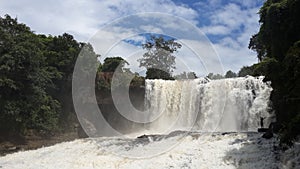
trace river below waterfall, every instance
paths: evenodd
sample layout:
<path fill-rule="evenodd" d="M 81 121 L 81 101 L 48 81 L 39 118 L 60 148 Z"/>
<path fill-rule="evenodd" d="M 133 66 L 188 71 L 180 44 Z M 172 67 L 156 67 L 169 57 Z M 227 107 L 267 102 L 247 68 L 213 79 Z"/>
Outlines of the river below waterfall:
<path fill-rule="evenodd" d="M 168 135 L 159 135 L 147 136 L 140 138 L 95 138 L 81 139 L 70 142 L 62 143 L 52 146 L 29 151 L 10 154 L 0 158 L 0 168 L 3 169 L 55 169 L 59 168 L 74 169 L 91 169 L 95 168 L 104 169 L 131 169 L 129 168 L 138 169 L 200 169 L 211 168 L 216 169 L 220 168 L 225 169 L 270 169 L 285 168 L 287 169 L 300 167 L 299 160 L 300 146 L 296 145 L 293 150 L 282 152 L 278 149 L 278 141 L 275 137 L 269 140 L 261 138 L 261 133 L 218 133 L 174 132 Z M 156 149 L 162 149 L 177 141 L 176 145 L 164 152 L 156 154 L 152 151 Z M 134 158 L 127 158 L 133 154 L 137 156 Z M 150 153 L 149 157 L 143 156 Z"/>

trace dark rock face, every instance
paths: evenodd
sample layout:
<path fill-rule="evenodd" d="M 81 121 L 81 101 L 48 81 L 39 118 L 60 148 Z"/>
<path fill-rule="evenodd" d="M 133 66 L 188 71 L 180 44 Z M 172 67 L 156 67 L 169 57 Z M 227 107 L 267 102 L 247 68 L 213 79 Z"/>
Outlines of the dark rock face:
<path fill-rule="evenodd" d="M 278 133 L 282 127 L 279 123 L 275 122 L 272 122 L 269 127 L 269 129 L 272 129 L 273 133 Z"/>
<path fill-rule="evenodd" d="M 144 135 L 139 136 L 136 138 L 148 138 L 148 136 L 144 134 Z"/>
<path fill-rule="evenodd" d="M 268 139 L 272 138 L 273 136 L 273 132 L 269 130 L 265 133 L 264 133 L 262 137 Z"/>
<path fill-rule="evenodd" d="M 258 132 L 265 132 L 262 137 L 268 139 L 272 138 L 273 137 L 273 133 L 278 133 L 279 131 L 282 127 L 279 123 L 275 122 L 272 122 L 269 126 L 268 128 L 258 128 Z"/>
<path fill-rule="evenodd" d="M 258 132 L 264 132 L 264 135 L 263 133 L 262 138 L 264 138 L 269 139 L 273 137 L 273 133 L 277 133 L 279 131 L 280 127 L 278 124 L 279 123 L 273 122 L 268 126 L 270 127 L 266 128 L 258 128 Z"/>
<path fill-rule="evenodd" d="M 267 132 L 269 129 L 270 128 L 258 128 L 258 132 Z"/>
<path fill-rule="evenodd" d="M 262 128 L 258 129 L 258 132 L 265 132 L 262 137 L 263 138 L 269 139 L 273 137 L 273 132 L 278 132 L 277 129 L 278 131 L 277 127 L 278 129 L 278 124 L 276 123 L 271 123 L 269 126 L 269 128 Z"/>

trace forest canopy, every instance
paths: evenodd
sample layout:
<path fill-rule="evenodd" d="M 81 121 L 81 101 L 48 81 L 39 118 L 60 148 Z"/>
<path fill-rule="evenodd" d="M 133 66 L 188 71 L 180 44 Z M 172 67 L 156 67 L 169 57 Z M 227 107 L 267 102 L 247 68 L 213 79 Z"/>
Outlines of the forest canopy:
<path fill-rule="evenodd" d="M 278 124 L 281 126 L 280 134 L 282 143 L 291 143 L 291 141 L 295 140 L 300 133 L 300 34 L 299 30 L 300 26 L 300 22 L 299 18 L 300 14 L 300 0 L 267 0 L 261 8 L 259 12 L 260 17 L 259 21 L 261 25 L 258 33 L 252 36 L 250 40 L 249 48 L 257 52 L 258 58 L 261 62 L 246 69 L 251 69 L 254 74 L 260 74 L 265 75 L 265 80 L 272 82 L 273 91 L 271 96 L 271 100 L 276 114 Z"/>
<path fill-rule="evenodd" d="M 53 36 L 37 35 L 24 24 L 18 23 L 17 19 L 13 19 L 8 15 L 0 18 L 0 105 L 1 109 L 0 120 L 0 129 L 1 133 L 24 133 L 29 129 L 34 129 L 44 133 L 48 133 L 57 130 L 62 126 L 67 127 L 71 112 L 73 112 L 73 106 L 71 98 L 71 86 L 72 74 L 75 63 L 81 49 L 85 46 L 91 46 L 87 49 L 97 57 L 91 45 L 77 42 L 70 33 L 57 36 Z"/>

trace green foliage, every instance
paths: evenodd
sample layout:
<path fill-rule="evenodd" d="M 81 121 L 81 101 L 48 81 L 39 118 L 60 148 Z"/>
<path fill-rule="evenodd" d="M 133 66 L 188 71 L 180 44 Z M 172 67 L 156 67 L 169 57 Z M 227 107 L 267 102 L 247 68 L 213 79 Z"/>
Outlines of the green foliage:
<path fill-rule="evenodd" d="M 262 62 L 252 66 L 254 70 L 254 74 L 264 74 L 267 80 L 271 80 L 273 89 L 271 98 L 278 122 L 283 127 L 280 134 L 282 143 L 289 143 L 300 135 L 299 125 L 300 123 L 299 117 L 300 111 L 300 74 L 299 76 L 300 68 L 300 34 L 299 30 L 300 26 L 300 21 L 298 17 L 300 14 L 300 0 L 267 0 L 259 11 L 261 27 L 258 33 L 251 38 L 249 48 L 252 49 L 258 53 L 258 57 Z"/>
<path fill-rule="evenodd" d="M 124 78 L 126 79 L 130 77 L 127 76 L 134 74 L 127 69 L 123 67 L 129 63 L 121 57 L 107 57 L 106 59 L 105 57 L 104 63 L 99 65 L 96 80 L 97 90 L 108 91 L 109 89 L 110 91 L 112 78 L 114 73 L 121 73 L 125 72 L 124 77 L 120 76 L 120 80 Z"/>
<path fill-rule="evenodd" d="M 82 43 L 80 48 L 80 52 L 77 59 L 80 61 L 80 71 L 82 71 L 83 75 L 88 76 L 93 76 L 96 70 L 97 71 L 99 69 L 98 58 L 101 55 L 98 55 L 95 53 L 93 48 L 91 44 L 84 44 Z M 82 78 L 81 76 L 80 78 Z"/>
<path fill-rule="evenodd" d="M 96 77 L 96 88 L 98 92 L 107 92 L 116 89 L 124 87 L 128 87 L 128 85 L 132 87 L 137 87 L 144 86 L 145 82 L 145 78 L 138 75 L 140 74 L 131 72 L 129 68 L 125 68 L 126 63 L 128 66 L 129 64 L 126 60 L 121 57 L 109 57 L 104 60 L 104 62 L 102 66 L 101 64 L 98 68 L 97 76 Z M 114 84 L 112 86 L 112 82 L 113 76 L 115 76 L 114 80 Z"/>
<path fill-rule="evenodd" d="M 138 60 L 140 63 L 140 67 L 145 67 L 147 70 L 148 74 L 147 78 L 153 78 L 170 79 L 174 68 L 175 68 L 175 56 L 172 54 L 177 51 L 182 45 L 173 39 L 168 40 L 161 36 L 157 37 L 155 36 L 151 36 L 150 40 L 148 40 L 144 45 L 143 43 L 143 47 L 147 52 L 142 56 L 144 57 Z M 158 71 L 159 68 L 162 71 Z M 156 76 L 155 72 L 157 72 Z"/>
<path fill-rule="evenodd" d="M 106 92 L 110 90 L 111 80 L 112 76 L 109 80 L 109 81 L 104 78 L 102 73 L 97 73 L 96 80 L 96 90 L 101 91 L 106 91 Z"/>
<path fill-rule="evenodd" d="M 137 74 L 135 74 L 134 77 L 131 82 L 130 85 L 136 87 L 145 86 L 145 78 L 141 76 L 140 76 Z"/>
<path fill-rule="evenodd" d="M 122 58 L 120 57 L 107 57 L 109 58 L 105 58 L 104 62 L 101 69 L 103 73 L 104 72 L 115 72 L 118 67 L 121 69 L 123 69 L 126 64 L 128 65 L 129 63 Z"/>
<path fill-rule="evenodd" d="M 262 61 L 256 64 L 254 64 L 250 66 L 245 66 L 241 68 L 238 74 L 239 77 L 244 77 L 248 75 L 253 76 L 263 76 L 267 74 L 272 74 L 273 71 L 277 72 L 279 71 L 279 67 L 278 62 L 276 59 L 272 58 L 264 58 Z M 267 78 L 264 80 L 268 81 L 269 79 Z"/>
<path fill-rule="evenodd" d="M 300 22 L 298 16 L 300 16 L 300 4 L 299 0 L 267 0 L 262 7 L 259 12 L 260 16 L 260 21 L 261 25 L 259 33 L 253 36 L 250 41 L 249 48 L 254 50 L 258 53 L 258 57 L 261 61 L 265 57 L 270 57 L 275 58 L 279 61 L 282 61 L 284 57 L 290 46 L 292 46 L 295 42 L 299 40 L 300 34 L 298 30 L 300 26 Z"/>
<path fill-rule="evenodd" d="M 0 17 L 0 112 L 0 132 L 11 133 L 9 132 L 23 133 L 28 129 L 33 129 L 41 132 L 45 134 L 70 126 L 70 118 L 75 116 L 72 100 L 72 90 L 71 85 L 74 66 L 78 57 L 83 58 L 86 64 L 82 71 L 84 71 L 88 73 L 97 68 L 97 57 L 91 45 L 77 42 L 72 35 L 66 34 L 59 36 L 54 36 L 36 35 L 26 25 L 18 23 L 16 19 L 13 19 L 7 15 L 4 18 Z"/>
<path fill-rule="evenodd" d="M 153 68 L 149 68 L 148 70 L 147 68 L 146 77 L 144 78 L 149 79 L 159 79 L 170 80 L 174 80 L 174 78 L 170 75 L 171 74 L 167 72 L 162 70 Z"/>
<path fill-rule="evenodd" d="M 210 73 L 207 75 L 208 78 L 213 80 L 222 79 L 225 77 L 220 74 L 216 74 Z"/>
<path fill-rule="evenodd" d="M 259 34 L 256 34 L 252 36 L 250 40 L 250 42 L 248 48 L 257 52 L 257 56 L 260 61 L 264 58 L 265 58 L 267 53 L 266 49 L 267 49 L 261 41 L 262 38 L 259 37 Z"/>
<path fill-rule="evenodd" d="M 291 118 L 289 122 L 285 124 L 283 129 L 282 129 L 280 134 L 281 138 L 281 142 L 286 144 L 290 146 L 291 146 L 294 141 L 298 141 L 296 139 L 299 134 L 300 126 L 300 114 L 298 114 L 294 116 L 296 117 Z"/>
<path fill-rule="evenodd" d="M 46 92 L 46 88 L 53 88 L 52 81 L 56 76 L 57 72 L 53 71 L 52 67 L 46 62 L 47 59 L 43 53 L 45 46 L 38 36 L 31 32 L 30 29 L 23 24 L 18 24 L 16 19 L 13 19 L 7 15 L 3 18 L 0 18 L 0 34 L 1 38 L 0 53 L 0 105 L 1 112 L 0 117 L 0 130 L 8 132 L 18 132 L 25 131 L 26 128 L 35 128 L 39 130 L 44 130 L 48 131 L 54 129 L 57 124 L 57 118 L 60 105 L 53 97 Z"/>
<path fill-rule="evenodd" d="M 254 74 L 254 67 L 252 66 L 243 66 L 238 73 L 239 78 L 240 77 L 244 77 L 248 75 L 253 76 Z"/>
<path fill-rule="evenodd" d="M 272 74 L 272 73 L 277 71 L 278 73 L 278 61 L 276 59 L 272 58 L 265 58 L 260 62 L 258 63 L 253 65 L 252 68 L 253 66 L 253 76 L 262 76 L 268 74 Z M 266 78 L 265 80 L 267 80 Z"/>
<path fill-rule="evenodd" d="M 180 79 L 178 80 L 183 79 L 194 79 L 198 77 L 196 76 L 195 72 L 184 72 L 186 71 L 182 72 L 181 74 L 174 76 L 175 79 Z"/>
<path fill-rule="evenodd" d="M 232 78 L 237 77 L 237 74 L 233 72 L 230 70 L 228 70 L 225 75 L 225 78 Z"/>

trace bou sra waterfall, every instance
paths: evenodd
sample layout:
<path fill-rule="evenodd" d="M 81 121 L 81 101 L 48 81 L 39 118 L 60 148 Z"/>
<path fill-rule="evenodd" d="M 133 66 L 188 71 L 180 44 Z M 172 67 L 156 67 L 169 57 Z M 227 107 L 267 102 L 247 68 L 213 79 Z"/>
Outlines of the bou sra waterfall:
<path fill-rule="evenodd" d="M 137 125 L 133 128 L 143 127 L 142 133 L 147 134 L 140 137 L 106 137 L 78 139 L 73 141 L 61 143 L 48 147 L 6 155 L 0 158 L 0 169 L 15 169 L 26 168 L 30 169 L 41 168 L 53 169 L 57 168 L 72 169 L 94 168 L 101 169 L 150 169 L 154 168 L 171 169 L 200 169 L 204 168 L 223 169 L 251 169 L 255 168 L 266 169 L 275 169 L 279 168 L 288 169 L 300 167 L 300 144 L 295 144 L 293 149 L 282 151 L 278 148 L 279 142 L 276 135 L 269 139 L 262 138 L 262 133 L 255 132 L 261 125 L 261 118 L 264 122 L 263 127 L 267 127 L 274 117 L 269 108 L 269 100 L 271 89 L 270 84 L 263 82 L 263 77 L 250 77 L 216 80 L 202 79 L 169 81 L 161 80 L 146 80 L 145 93 L 146 107 L 150 113 L 148 117 L 151 122 L 141 125 Z"/>
<path fill-rule="evenodd" d="M 255 131 L 262 126 L 267 128 L 274 117 L 269 108 L 270 105 L 269 100 L 272 89 L 269 83 L 263 82 L 263 77 L 249 77 L 232 78 L 216 80 L 210 80 L 206 78 L 202 78 L 190 80 L 146 80 L 145 89 L 146 87 L 146 106 L 155 120 L 148 125 L 149 130 L 157 133 L 175 130 L 191 130 L 207 132 L 238 132 Z"/>

